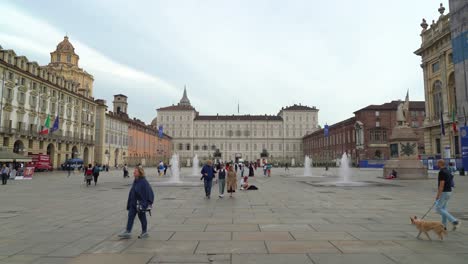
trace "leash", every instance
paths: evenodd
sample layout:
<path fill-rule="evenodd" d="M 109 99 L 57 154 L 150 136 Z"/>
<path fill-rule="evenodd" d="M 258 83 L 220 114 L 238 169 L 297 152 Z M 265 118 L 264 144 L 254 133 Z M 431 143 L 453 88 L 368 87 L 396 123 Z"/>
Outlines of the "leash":
<path fill-rule="evenodd" d="M 425 213 L 421 219 L 424 219 L 427 215 L 433 208 L 436 204 L 437 202 L 437 201 L 433 203 L 433 204 L 426 213 Z"/>

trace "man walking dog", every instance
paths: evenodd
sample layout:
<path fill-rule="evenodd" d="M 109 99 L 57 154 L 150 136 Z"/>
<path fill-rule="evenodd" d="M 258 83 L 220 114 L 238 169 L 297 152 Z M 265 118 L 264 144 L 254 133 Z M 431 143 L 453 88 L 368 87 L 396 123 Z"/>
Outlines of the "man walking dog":
<path fill-rule="evenodd" d="M 456 230 L 460 226 L 460 222 L 448 212 L 446 208 L 449 200 L 452 194 L 453 180 L 453 175 L 449 172 L 445 166 L 445 161 L 441 158 L 437 163 L 440 170 L 438 176 L 438 190 L 436 198 L 436 209 L 438 213 L 442 216 L 442 223 L 446 230 L 447 224 L 447 220 L 453 224 L 453 230 Z"/>

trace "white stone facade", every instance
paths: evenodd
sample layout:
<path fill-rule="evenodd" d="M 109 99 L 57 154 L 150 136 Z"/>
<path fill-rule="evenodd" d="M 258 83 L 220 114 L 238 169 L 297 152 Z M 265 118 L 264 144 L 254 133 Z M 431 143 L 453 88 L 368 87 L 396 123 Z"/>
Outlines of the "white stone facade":
<path fill-rule="evenodd" d="M 200 115 L 188 102 L 185 92 L 180 104 L 157 109 L 157 126 L 163 126 L 164 132 L 173 138 L 173 146 L 174 152 L 179 154 L 183 163 L 197 154 L 200 160 L 213 159 L 214 152 L 218 149 L 221 154 L 221 160 L 228 161 L 233 161 L 237 158 L 252 161 L 260 159 L 262 151 L 266 150 L 269 154 L 268 159 L 274 162 L 291 163 L 292 158 L 302 163 L 303 157 L 302 137 L 318 129 L 318 110 L 314 107 L 295 105 L 281 109 L 277 115 L 242 115 L 222 116 L 218 115 L 208 116 Z"/>

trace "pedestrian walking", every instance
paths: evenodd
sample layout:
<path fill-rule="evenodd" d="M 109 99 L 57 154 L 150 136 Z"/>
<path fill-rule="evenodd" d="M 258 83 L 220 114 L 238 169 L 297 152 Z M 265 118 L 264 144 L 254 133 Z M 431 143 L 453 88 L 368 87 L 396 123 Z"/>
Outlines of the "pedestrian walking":
<path fill-rule="evenodd" d="M 128 169 L 127 164 L 124 164 L 123 169 L 123 177 L 125 178 L 129 177 Z"/>
<path fill-rule="evenodd" d="M 165 177 L 167 172 L 168 166 L 167 164 L 166 164 L 164 164 L 164 175 Z"/>
<path fill-rule="evenodd" d="M 212 184 L 212 182 L 215 177 L 215 171 L 212 165 L 212 161 L 210 160 L 208 160 L 201 170 L 202 178 L 200 178 L 204 180 L 204 187 L 205 191 L 206 199 L 210 199 Z"/>
<path fill-rule="evenodd" d="M 267 164 L 264 164 L 263 167 L 264 176 L 266 176 L 267 168 Z"/>
<path fill-rule="evenodd" d="M 91 163 L 90 165 L 89 163 L 88 168 L 86 168 L 84 174 L 86 184 L 87 188 L 90 184 L 91 186 L 91 181 L 93 177 L 93 172 Z"/>
<path fill-rule="evenodd" d="M 289 167 L 288 163 L 285 163 L 285 171 L 289 171 Z"/>
<path fill-rule="evenodd" d="M 146 212 L 151 212 L 154 200 L 154 193 L 150 185 L 146 179 L 144 170 L 141 166 L 137 166 L 134 170 L 134 181 L 130 190 L 127 202 L 128 218 L 126 227 L 124 231 L 118 236 L 121 238 L 127 239 L 131 237 L 131 233 L 133 226 L 134 220 L 137 214 L 141 225 L 142 232 L 137 238 L 145 238 L 149 236 L 147 232 L 147 225 Z"/>
<path fill-rule="evenodd" d="M 164 164 L 161 160 L 158 166 L 158 171 L 159 177 L 162 177 L 164 174 L 164 169 L 165 171 Z"/>
<path fill-rule="evenodd" d="M 235 191 L 237 187 L 237 176 L 235 172 L 233 167 L 230 167 L 227 176 L 227 185 L 226 187 L 227 191 L 230 195 L 230 197 L 234 197 L 232 196 Z"/>
<path fill-rule="evenodd" d="M 68 174 L 67 177 L 70 177 L 71 173 L 71 167 L 70 163 L 66 163 L 65 167 L 67 171 Z"/>
<path fill-rule="evenodd" d="M 249 177 L 254 177 L 254 165 L 253 167 L 252 162 L 249 166 Z"/>
<path fill-rule="evenodd" d="M 95 165 L 92 170 L 94 182 L 96 187 L 98 179 L 100 172 L 100 168 L 98 164 L 96 162 Z"/>
<path fill-rule="evenodd" d="M 219 186 L 219 197 L 222 198 L 224 197 L 224 191 L 225 187 L 226 175 L 227 173 L 223 165 L 220 165 L 218 172 Z"/>
<path fill-rule="evenodd" d="M 9 167 L 8 167 L 4 164 L 3 163 L 1 171 L 2 185 L 6 185 L 8 180 L 10 171 Z"/>
<path fill-rule="evenodd" d="M 267 176 L 270 177 L 271 175 L 272 164 L 270 163 L 268 164 L 267 165 Z"/>
<path fill-rule="evenodd" d="M 450 198 L 452 194 L 453 180 L 453 176 L 448 170 L 445 166 L 445 161 L 441 158 L 437 163 L 439 168 L 440 168 L 438 176 L 438 190 L 436 198 L 436 208 L 437 212 L 441 215 L 442 219 L 442 223 L 446 229 L 447 225 L 447 221 L 451 222 L 453 226 L 453 230 L 456 230 L 460 225 L 460 221 L 451 215 L 447 210 L 447 205 Z"/>

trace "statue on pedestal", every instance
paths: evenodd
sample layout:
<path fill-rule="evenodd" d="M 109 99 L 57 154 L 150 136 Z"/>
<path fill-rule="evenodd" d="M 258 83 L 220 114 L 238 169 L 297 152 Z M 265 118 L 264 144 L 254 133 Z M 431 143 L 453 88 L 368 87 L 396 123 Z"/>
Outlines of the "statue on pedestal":
<path fill-rule="evenodd" d="M 396 115 L 397 125 L 400 126 L 408 126 L 407 119 L 409 116 L 409 91 L 408 91 L 404 102 L 400 101 L 399 102 L 397 109 Z"/>

